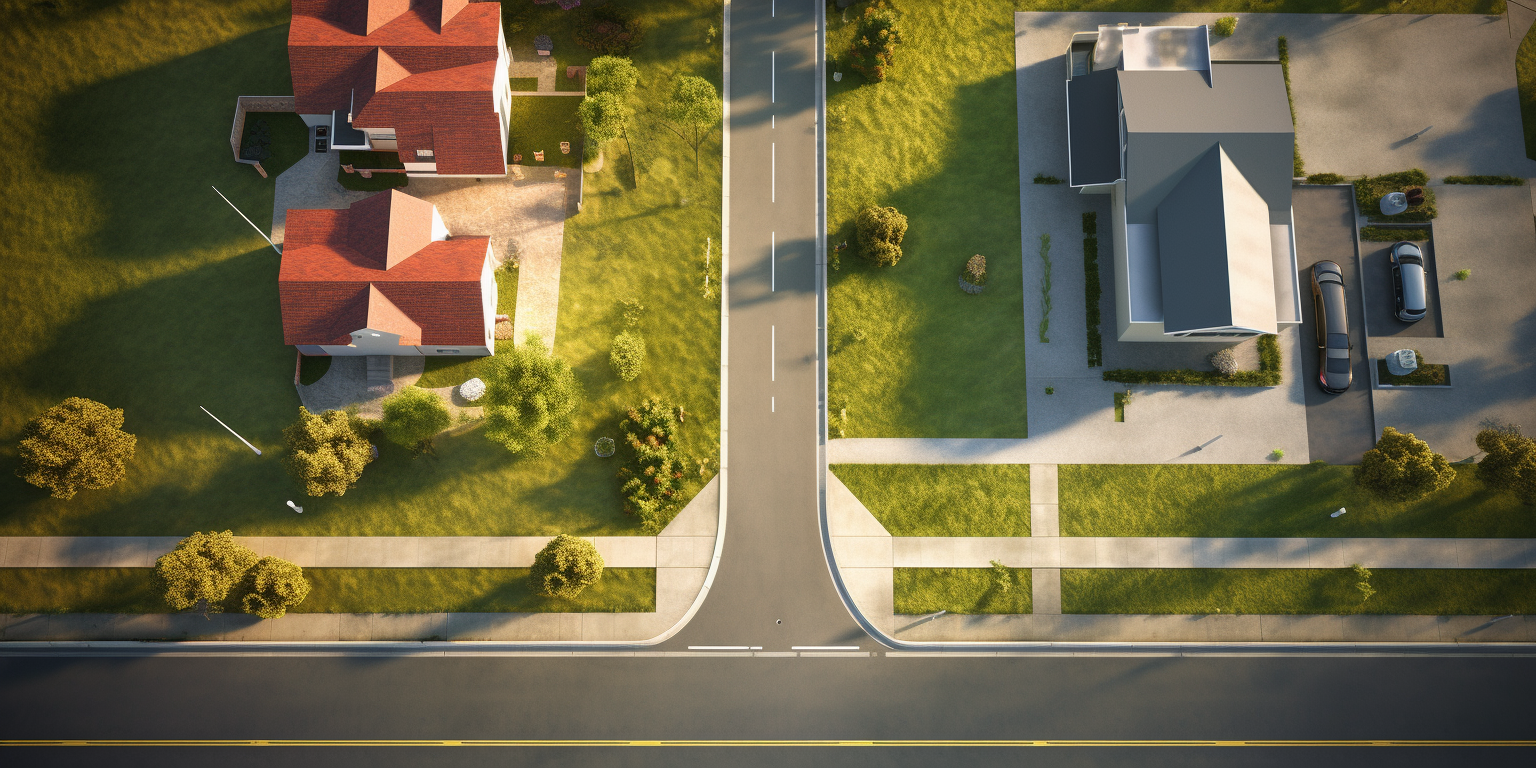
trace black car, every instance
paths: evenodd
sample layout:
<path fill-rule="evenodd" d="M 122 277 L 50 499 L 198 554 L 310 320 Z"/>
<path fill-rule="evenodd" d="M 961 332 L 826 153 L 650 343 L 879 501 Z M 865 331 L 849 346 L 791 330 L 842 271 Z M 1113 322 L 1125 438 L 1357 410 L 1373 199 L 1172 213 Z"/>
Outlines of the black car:
<path fill-rule="evenodd" d="M 1427 314 L 1425 264 L 1423 254 L 1415 244 L 1405 241 L 1399 241 L 1392 246 L 1389 254 L 1394 289 L 1396 317 L 1401 321 L 1411 323 L 1422 319 Z"/>
<path fill-rule="evenodd" d="M 1320 356 L 1319 369 L 1319 382 L 1322 389 L 1331 394 L 1340 394 L 1347 390 L 1352 381 L 1351 345 L 1349 339 L 1345 285 L 1340 268 L 1335 262 L 1325 260 L 1316 263 L 1311 267 L 1317 341 Z"/>

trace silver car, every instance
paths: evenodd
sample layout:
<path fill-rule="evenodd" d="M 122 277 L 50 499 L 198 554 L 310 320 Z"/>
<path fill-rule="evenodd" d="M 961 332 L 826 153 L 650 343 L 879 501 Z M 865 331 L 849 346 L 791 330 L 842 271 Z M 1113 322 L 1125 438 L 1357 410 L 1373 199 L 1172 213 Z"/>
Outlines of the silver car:
<path fill-rule="evenodd" d="M 1427 313 L 1425 265 L 1422 252 L 1414 243 L 1400 240 L 1391 247 L 1390 258 L 1395 300 L 1395 314 L 1399 320 L 1409 323 L 1422 319 Z"/>

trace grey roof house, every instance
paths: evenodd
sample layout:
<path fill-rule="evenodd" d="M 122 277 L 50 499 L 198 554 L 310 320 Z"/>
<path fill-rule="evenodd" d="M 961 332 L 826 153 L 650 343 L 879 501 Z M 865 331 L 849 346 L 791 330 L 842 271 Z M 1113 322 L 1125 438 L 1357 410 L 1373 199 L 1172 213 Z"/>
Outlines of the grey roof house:
<path fill-rule="evenodd" d="M 1067 56 L 1069 184 L 1085 194 L 1111 194 L 1118 340 L 1125 341 L 1210 341 L 1278 332 L 1280 326 L 1300 323 L 1300 283 L 1294 246 L 1291 194 L 1294 132 L 1281 66 L 1275 61 L 1211 61 L 1207 27 L 1106 27 L 1074 35 Z"/>

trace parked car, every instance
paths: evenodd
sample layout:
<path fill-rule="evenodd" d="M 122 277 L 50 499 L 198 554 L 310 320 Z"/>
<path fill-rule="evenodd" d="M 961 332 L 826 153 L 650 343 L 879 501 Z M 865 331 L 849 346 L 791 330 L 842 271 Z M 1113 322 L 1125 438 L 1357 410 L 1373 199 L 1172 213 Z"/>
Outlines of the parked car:
<path fill-rule="evenodd" d="M 1340 267 L 1334 262 L 1325 260 L 1313 264 L 1311 285 L 1313 296 L 1317 342 L 1320 356 L 1319 367 L 1319 382 L 1322 389 L 1331 394 L 1340 394 L 1347 390 L 1352 381 L 1352 365 L 1345 286 Z"/>
<path fill-rule="evenodd" d="M 1390 258 L 1395 300 L 1396 317 L 1401 321 L 1411 323 L 1422 319 L 1427 314 L 1425 269 L 1423 254 L 1415 244 L 1400 240 L 1391 247 Z"/>

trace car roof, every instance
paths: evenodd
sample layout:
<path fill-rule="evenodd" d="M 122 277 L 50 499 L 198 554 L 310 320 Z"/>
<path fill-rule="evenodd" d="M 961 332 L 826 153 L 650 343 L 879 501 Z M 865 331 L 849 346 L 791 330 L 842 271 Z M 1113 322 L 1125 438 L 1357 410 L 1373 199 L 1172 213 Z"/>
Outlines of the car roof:
<path fill-rule="evenodd" d="M 1404 264 L 1400 266 L 1404 309 L 1416 312 L 1426 310 L 1426 296 L 1425 273 L 1421 264 Z"/>
<path fill-rule="evenodd" d="M 1416 255 L 1423 255 L 1418 246 L 1411 242 L 1405 241 L 1400 241 L 1393 246 L 1395 251 L 1401 254 Z"/>

